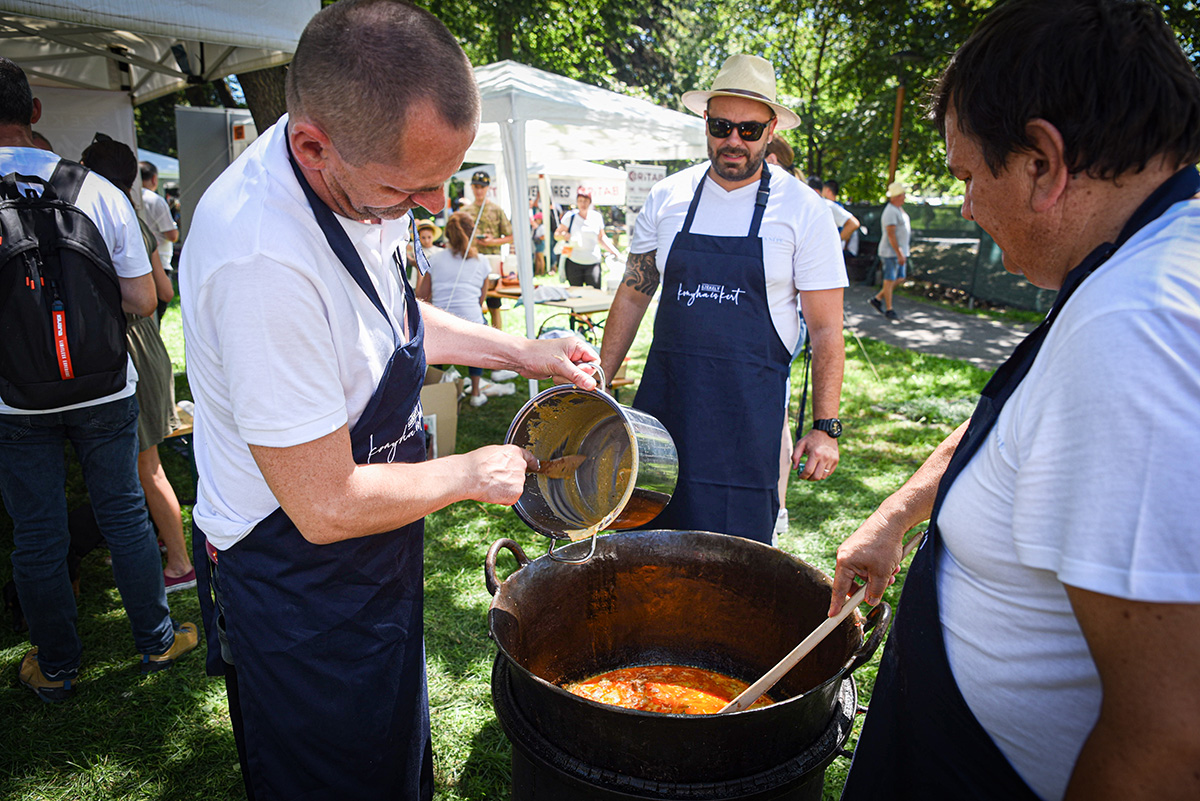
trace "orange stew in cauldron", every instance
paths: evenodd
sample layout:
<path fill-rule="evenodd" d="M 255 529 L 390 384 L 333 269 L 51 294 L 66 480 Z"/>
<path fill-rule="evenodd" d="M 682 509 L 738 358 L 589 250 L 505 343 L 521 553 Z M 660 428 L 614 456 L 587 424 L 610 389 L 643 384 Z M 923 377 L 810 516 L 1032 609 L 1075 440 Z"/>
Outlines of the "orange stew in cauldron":
<path fill-rule="evenodd" d="M 649 665 L 624 668 L 604 673 L 581 681 L 565 684 L 563 688 L 576 695 L 605 704 L 637 710 L 671 714 L 716 714 L 748 687 L 747 683 L 713 671 L 689 667 L 670 665 Z M 749 709 L 767 706 L 774 702 L 763 695 Z"/>

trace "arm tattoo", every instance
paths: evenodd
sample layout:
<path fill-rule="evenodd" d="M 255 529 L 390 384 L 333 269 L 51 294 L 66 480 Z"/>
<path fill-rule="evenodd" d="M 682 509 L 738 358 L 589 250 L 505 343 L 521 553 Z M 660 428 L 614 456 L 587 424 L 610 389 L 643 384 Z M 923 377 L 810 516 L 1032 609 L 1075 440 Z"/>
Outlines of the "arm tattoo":
<path fill-rule="evenodd" d="M 656 263 L 656 250 L 641 254 L 630 254 L 627 261 L 627 266 L 623 279 L 624 284 L 637 291 L 649 296 L 653 295 L 660 282 L 660 275 Z"/>

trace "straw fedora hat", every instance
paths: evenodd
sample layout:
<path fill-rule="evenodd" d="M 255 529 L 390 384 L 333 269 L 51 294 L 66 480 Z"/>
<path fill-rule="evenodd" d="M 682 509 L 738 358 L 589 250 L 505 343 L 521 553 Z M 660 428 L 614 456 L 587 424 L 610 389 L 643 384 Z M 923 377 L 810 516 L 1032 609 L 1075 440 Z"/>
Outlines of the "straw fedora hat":
<path fill-rule="evenodd" d="M 909 190 L 906 184 L 900 181 L 895 181 L 887 187 L 886 194 L 886 198 L 891 198 L 901 194 L 906 194 Z"/>
<path fill-rule="evenodd" d="M 765 59 L 757 56 L 741 54 L 732 56 L 726 60 L 713 82 L 711 91 L 695 90 L 683 93 L 681 99 L 685 107 L 702 117 L 706 111 L 708 100 L 715 96 L 743 97 L 760 101 L 772 108 L 778 118 L 777 131 L 797 128 L 801 120 L 797 114 L 776 102 L 776 80 L 772 64 Z"/>
<path fill-rule="evenodd" d="M 423 219 L 418 219 L 417 224 L 418 234 L 421 230 L 430 229 L 433 231 L 433 241 L 436 241 L 442 237 L 442 229 L 431 220 Z"/>

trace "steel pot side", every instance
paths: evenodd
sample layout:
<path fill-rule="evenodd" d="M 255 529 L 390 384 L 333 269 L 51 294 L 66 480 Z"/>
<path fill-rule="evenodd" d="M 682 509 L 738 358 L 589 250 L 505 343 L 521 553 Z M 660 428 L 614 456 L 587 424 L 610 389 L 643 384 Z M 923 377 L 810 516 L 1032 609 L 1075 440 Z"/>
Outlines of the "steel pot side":
<path fill-rule="evenodd" d="M 762 675 L 826 618 L 831 580 L 814 567 L 774 548 L 740 538 L 704 532 L 635 531 L 601 537 L 594 558 L 582 565 L 564 565 L 545 558 L 530 561 L 519 553 L 520 567 L 502 583 L 495 575 L 497 554 L 508 545 L 494 544 L 484 568 L 489 589 L 495 586 L 488 627 L 503 657 L 512 663 L 510 690 L 526 715 L 549 739 L 563 738 L 574 756 L 585 761 L 603 758 L 604 743 L 616 738 L 645 738 L 647 729 L 667 741 L 648 772 L 662 781 L 684 781 L 687 776 L 677 773 L 685 753 L 699 747 L 715 761 L 714 777 L 746 771 L 745 759 L 755 760 L 761 769 L 791 758 L 820 735 L 832 718 L 840 682 L 874 653 L 890 624 L 890 610 L 879 609 L 864 643 L 864 619 L 856 612 L 780 681 L 770 694 L 778 703 L 762 708 L 714 716 L 663 715 L 618 708 L 574 696 L 557 685 L 620 667 L 661 662 L 711 669 L 750 682 Z M 718 753 L 732 747 L 742 756 L 724 766 Z M 749 756 L 738 744 L 744 740 L 757 744 Z M 568 555 L 584 542 L 562 548 Z"/>
<path fill-rule="evenodd" d="M 647 524 L 664 508 L 674 490 L 678 472 L 678 458 L 674 442 L 662 424 L 652 416 L 618 403 L 612 396 L 602 391 L 585 392 L 567 384 L 546 389 L 529 401 L 518 411 L 506 434 L 505 442 L 530 450 L 540 461 L 583 452 L 591 457 L 570 479 L 552 479 L 535 474 L 527 475 L 523 494 L 513 508 L 531 529 L 556 539 L 564 539 L 564 529 L 581 530 L 598 523 L 601 530 L 621 530 Z M 601 509 L 579 509 L 579 496 L 568 493 L 572 481 L 586 497 L 597 496 Z M 618 472 L 627 461 L 630 480 L 623 480 Z"/>

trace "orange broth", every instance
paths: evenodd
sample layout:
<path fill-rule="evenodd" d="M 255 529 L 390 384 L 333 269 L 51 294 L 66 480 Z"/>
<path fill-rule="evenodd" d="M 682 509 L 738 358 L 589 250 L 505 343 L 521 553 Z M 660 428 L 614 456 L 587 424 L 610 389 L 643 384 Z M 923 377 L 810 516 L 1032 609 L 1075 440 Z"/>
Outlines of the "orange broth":
<path fill-rule="evenodd" d="M 585 680 L 564 685 L 564 689 L 579 696 L 602 703 L 636 710 L 672 714 L 715 714 L 747 688 L 747 683 L 713 671 L 689 667 L 670 665 L 651 665 L 618 669 Z M 751 709 L 767 706 L 774 702 L 764 695 L 752 705 Z"/>

